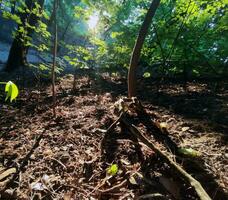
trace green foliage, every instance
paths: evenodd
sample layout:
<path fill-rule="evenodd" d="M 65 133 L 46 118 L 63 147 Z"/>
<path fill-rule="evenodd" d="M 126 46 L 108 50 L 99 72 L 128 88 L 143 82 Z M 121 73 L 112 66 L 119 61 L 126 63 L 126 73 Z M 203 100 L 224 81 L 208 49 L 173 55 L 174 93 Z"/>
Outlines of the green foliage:
<path fill-rule="evenodd" d="M 111 34 L 111 38 L 115 39 L 116 38 L 119 36 L 120 36 L 124 33 L 122 32 L 112 32 Z"/>
<path fill-rule="evenodd" d="M 0 84 L 5 85 L 5 92 L 7 93 L 6 100 L 5 98 L 6 102 L 9 98 L 10 99 L 10 103 L 11 102 L 16 99 L 19 93 L 19 91 L 17 85 L 10 81 L 6 83 L 4 82 L 0 82 Z"/>
<path fill-rule="evenodd" d="M 92 58 L 91 52 L 86 48 L 82 46 L 80 46 L 66 45 L 66 49 L 67 48 L 69 52 L 68 55 L 64 56 L 64 59 L 72 66 L 76 68 L 88 68 L 88 60 L 89 62 Z"/>
<path fill-rule="evenodd" d="M 10 13 L 11 12 L 3 11 L 3 15 L 2 13 L 3 18 L 12 20 L 13 21 L 14 21 L 19 25 L 23 24 L 22 23 L 20 17 L 18 15 Z"/>
<path fill-rule="evenodd" d="M 193 77 L 203 76 L 204 74 L 219 75 L 227 73 L 227 53 L 228 49 L 227 36 L 228 25 L 227 27 L 228 16 L 226 9 L 227 0 L 216 0 L 212 1 L 202 0 L 182 0 L 176 1 L 166 0 L 162 0 L 146 39 L 141 55 L 140 66 L 150 68 L 146 71 L 153 74 L 153 77 L 166 75 L 173 76 L 187 74 Z M 91 64 L 99 68 L 114 68 L 113 73 L 120 71 L 119 68 L 125 69 L 128 67 L 131 54 L 138 33 L 146 12 L 151 1 L 149 0 L 134 0 L 130 1 L 116 0 L 90 0 L 65 0 L 59 2 L 59 8 L 57 21 L 58 27 L 59 42 L 58 46 L 63 52 L 64 57 L 67 62 L 74 67 L 81 68 L 89 67 Z M 52 28 L 51 19 L 53 8 L 53 1 L 46 1 L 43 10 L 37 2 L 32 9 L 28 8 L 23 0 L 16 1 L 16 11 L 14 14 L 9 11 L 12 4 L 11 0 L 5 0 L 2 7 L 3 17 L 14 21 L 19 25 L 19 29 L 14 34 L 14 38 L 19 34 L 25 46 L 32 47 L 43 53 L 51 50 L 50 40 L 51 36 L 49 32 Z M 20 16 L 25 14 L 31 16 L 36 16 L 40 18 L 37 25 L 35 26 L 27 22 L 23 23 Z M 99 23 L 93 30 L 89 30 L 88 25 L 88 19 L 96 12 L 99 16 Z M 33 30 L 35 34 L 33 36 L 38 42 L 34 43 L 31 35 L 28 34 L 29 30 Z M 144 73 L 144 77 L 148 75 Z"/>
<path fill-rule="evenodd" d="M 10 97 L 10 102 L 11 102 L 16 99 L 17 95 L 18 97 L 19 92 L 17 87 L 13 82 L 9 81 L 9 83 L 8 81 L 5 87 L 5 91 L 7 94 L 6 99 L 7 101 Z"/>
<path fill-rule="evenodd" d="M 150 78 L 151 76 L 151 74 L 149 72 L 145 72 L 143 75 L 144 78 Z"/>
<path fill-rule="evenodd" d="M 48 20 L 49 18 L 47 12 L 45 12 L 37 2 L 34 2 L 34 7 L 30 8 L 21 0 L 17 1 L 16 14 L 11 13 L 9 10 L 3 10 L 3 12 L 2 16 L 6 19 L 11 20 L 18 24 L 18 30 L 13 32 L 13 36 L 14 38 L 18 36 L 25 46 L 30 47 L 32 47 L 40 51 L 48 50 L 48 48 L 45 44 L 47 39 L 50 38 L 51 35 L 47 29 L 48 29 L 47 25 L 42 21 L 43 19 Z M 45 43 L 37 44 L 32 43 L 32 37 L 29 33 L 29 30 L 31 30 L 38 34 L 41 39 L 42 37 L 45 41 L 43 42 Z M 26 15 L 28 19 L 33 18 L 33 19 L 37 18 L 38 19 L 38 23 L 34 25 L 31 23 L 29 23 L 29 20 L 22 21 L 22 20 Z M 13 6 L 11 1 L 7 1 L 5 4 L 6 7 L 11 7 Z"/>

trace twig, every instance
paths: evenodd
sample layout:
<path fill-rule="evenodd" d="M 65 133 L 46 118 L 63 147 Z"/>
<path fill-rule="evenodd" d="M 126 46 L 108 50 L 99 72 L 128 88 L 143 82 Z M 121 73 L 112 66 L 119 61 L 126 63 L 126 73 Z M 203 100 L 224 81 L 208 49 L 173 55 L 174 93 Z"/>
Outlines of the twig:
<path fill-rule="evenodd" d="M 38 147 L 41 140 L 43 136 L 43 134 L 41 134 L 36 140 L 36 141 L 31 149 L 28 153 L 24 158 L 16 173 L 13 175 L 12 179 L 7 182 L 5 186 L 1 192 L 2 193 L 15 181 L 19 174 L 23 169 L 26 165 L 31 156 L 36 148 Z"/>
<path fill-rule="evenodd" d="M 153 194 L 149 194 L 143 195 L 139 197 L 139 200 L 144 199 L 158 198 L 157 197 L 164 199 L 167 199 L 165 196 L 159 193 L 155 193 Z"/>
<path fill-rule="evenodd" d="M 125 180 L 120 183 L 108 189 L 104 190 L 99 190 L 100 192 L 105 193 L 109 193 L 119 189 L 120 188 L 127 183 L 127 180 Z"/>
<path fill-rule="evenodd" d="M 108 134 L 114 129 L 116 125 L 123 117 L 125 113 L 126 112 L 122 112 L 118 118 L 111 124 L 107 130 L 106 129 L 105 135 L 102 139 L 100 143 L 100 147 L 102 154 L 103 152 L 103 148 L 105 140 Z"/>
<path fill-rule="evenodd" d="M 116 125 L 122 118 L 125 112 L 122 112 L 118 118 L 110 125 L 106 132 L 107 133 L 108 133 L 114 129 Z"/>
<path fill-rule="evenodd" d="M 129 123 L 127 119 L 123 118 L 122 117 L 122 121 L 127 127 L 131 132 L 133 134 L 138 138 L 156 153 L 161 157 L 177 171 L 179 172 L 179 173 L 185 181 L 189 182 L 190 184 L 195 190 L 200 200 L 212 200 L 203 188 L 201 184 L 189 174 L 181 167 L 172 160 L 166 155 L 158 148 L 145 137 L 141 134 L 141 133 L 137 128 L 137 127 L 132 124 Z"/>
<path fill-rule="evenodd" d="M 67 167 L 60 161 L 54 158 L 50 157 L 51 160 L 55 161 L 59 164 L 65 169 L 67 169 Z"/>

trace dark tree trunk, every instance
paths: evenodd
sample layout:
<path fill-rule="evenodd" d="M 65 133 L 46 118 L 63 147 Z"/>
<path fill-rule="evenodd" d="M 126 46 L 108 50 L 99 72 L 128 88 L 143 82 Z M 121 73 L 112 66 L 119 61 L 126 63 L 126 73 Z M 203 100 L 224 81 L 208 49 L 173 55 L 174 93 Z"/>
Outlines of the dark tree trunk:
<path fill-rule="evenodd" d="M 62 35 L 60 39 L 58 40 L 61 41 L 65 41 L 65 37 L 70 26 L 72 22 L 73 21 L 69 21 L 67 24 L 67 26 L 66 26 Z M 58 55 L 59 54 L 61 49 L 61 45 L 58 44 L 57 51 Z"/>
<path fill-rule="evenodd" d="M 143 23 L 140 30 L 132 55 L 130 63 L 130 66 L 128 76 L 128 96 L 130 97 L 134 97 L 136 94 L 136 71 L 139 60 L 142 47 L 149 28 L 152 21 L 152 19 L 159 5 L 160 1 L 161 0 L 153 0 L 147 13 Z"/>
<path fill-rule="evenodd" d="M 12 2 L 11 9 L 11 13 L 14 14 L 15 14 L 16 4 L 16 0 L 13 0 Z"/>
<path fill-rule="evenodd" d="M 17 32 L 17 34 L 12 44 L 9 54 L 8 59 L 5 70 L 6 71 L 10 72 L 15 70 L 21 66 L 26 66 L 27 64 L 27 60 L 26 58 L 28 50 L 29 47 L 24 44 L 26 43 L 21 40 L 25 40 L 25 39 L 22 33 Z M 26 20 L 31 26 L 35 26 L 40 18 L 35 15 L 30 13 L 22 13 L 20 16 L 20 17 L 22 24 L 20 25 L 18 25 L 18 30 L 22 27 L 26 29 L 28 33 L 27 36 L 32 37 L 32 35 L 34 31 L 33 29 L 26 27 Z M 34 8 L 36 1 L 40 6 L 43 10 L 44 0 L 35 0 L 37 1 L 30 0 L 26 0 L 25 3 L 27 7 L 30 11 Z"/>
<path fill-rule="evenodd" d="M 7 64 L 5 70 L 6 71 L 11 72 L 9 71 L 14 71 L 16 69 L 21 66 L 25 66 L 27 62 L 26 59 L 26 55 L 27 49 L 24 45 L 23 42 L 21 42 L 19 37 L 16 37 L 13 42 L 9 53 Z"/>

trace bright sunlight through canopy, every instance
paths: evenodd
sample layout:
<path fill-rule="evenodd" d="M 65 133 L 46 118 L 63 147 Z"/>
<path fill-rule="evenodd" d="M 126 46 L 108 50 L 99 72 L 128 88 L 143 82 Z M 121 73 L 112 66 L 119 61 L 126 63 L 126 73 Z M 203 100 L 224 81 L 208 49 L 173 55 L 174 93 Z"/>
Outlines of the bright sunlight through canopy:
<path fill-rule="evenodd" d="M 96 27 L 99 20 L 99 17 L 97 13 L 93 13 L 95 14 L 91 15 L 88 21 L 88 25 L 90 29 L 94 29 Z"/>

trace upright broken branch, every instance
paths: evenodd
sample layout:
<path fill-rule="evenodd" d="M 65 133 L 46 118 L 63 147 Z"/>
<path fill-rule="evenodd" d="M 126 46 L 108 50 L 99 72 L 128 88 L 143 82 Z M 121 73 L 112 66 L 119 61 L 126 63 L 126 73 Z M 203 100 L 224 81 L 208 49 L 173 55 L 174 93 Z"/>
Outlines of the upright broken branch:
<path fill-rule="evenodd" d="M 159 5 L 160 1 L 161 0 L 153 0 L 147 13 L 143 23 L 139 32 L 138 37 L 135 44 L 132 55 L 131 59 L 130 64 L 128 75 L 128 97 L 132 97 L 136 96 L 136 71 L 137 67 L 140 57 L 142 47 L 151 23 L 157 9 Z"/>

